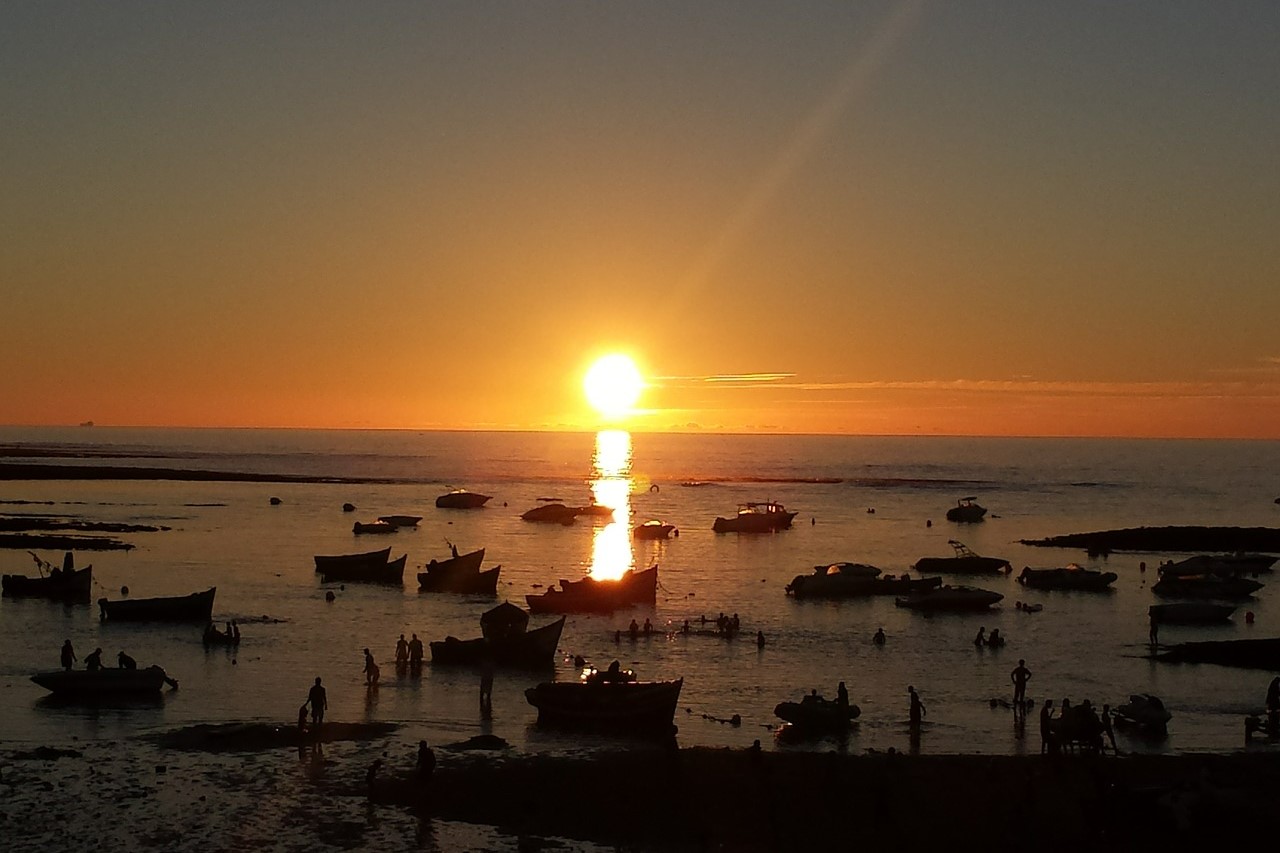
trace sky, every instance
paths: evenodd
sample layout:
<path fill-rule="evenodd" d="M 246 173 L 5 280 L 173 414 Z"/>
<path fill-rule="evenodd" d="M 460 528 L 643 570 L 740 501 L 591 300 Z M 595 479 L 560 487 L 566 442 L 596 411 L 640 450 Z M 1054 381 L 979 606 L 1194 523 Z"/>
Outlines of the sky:
<path fill-rule="evenodd" d="M 818 2 L 46 3 L 0 4 L 0 423 L 450 429 L 591 429 L 601 424 L 582 394 L 582 377 L 598 355 L 631 355 L 648 383 L 626 428 L 649 431 L 1280 438 L 1280 5 L 1273 2 Z"/>

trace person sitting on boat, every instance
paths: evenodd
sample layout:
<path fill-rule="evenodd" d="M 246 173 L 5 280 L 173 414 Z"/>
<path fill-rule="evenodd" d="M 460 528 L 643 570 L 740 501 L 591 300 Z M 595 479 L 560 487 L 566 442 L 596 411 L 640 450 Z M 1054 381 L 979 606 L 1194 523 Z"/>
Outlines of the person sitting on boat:
<path fill-rule="evenodd" d="M 886 636 L 882 627 L 879 627 L 873 636 L 873 642 L 877 645 L 885 646 L 886 640 Z"/>
<path fill-rule="evenodd" d="M 61 649 L 61 663 L 64 670 L 71 670 L 76 659 L 73 647 L 70 640 L 66 639 Z"/>
<path fill-rule="evenodd" d="M 118 653 L 117 659 L 118 661 L 118 666 L 120 669 L 133 670 L 137 670 L 137 664 L 135 659 L 128 655 L 123 650 Z"/>
<path fill-rule="evenodd" d="M 985 633 L 985 627 L 980 627 L 978 632 L 973 642 L 976 647 L 981 647 L 987 644 L 987 639 Z"/>
<path fill-rule="evenodd" d="M 598 682 L 622 682 L 627 680 L 626 675 L 622 672 L 620 662 L 616 659 L 610 663 L 607 670 L 602 673 L 594 673 L 590 680 Z"/>
<path fill-rule="evenodd" d="M 630 622 L 628 630 L 630 636 L 633 640 L 637 638 L 639 633 L 640 627 L 634 618 Z"/>
<path fill-rule="evenodd" d="M 101 648 L 96 648 L 95 651 L 86 656 L 84 660 L 86 670 L 91 671 L 101 670 L 103 667 L 101 660 L 102 651 Z"/>

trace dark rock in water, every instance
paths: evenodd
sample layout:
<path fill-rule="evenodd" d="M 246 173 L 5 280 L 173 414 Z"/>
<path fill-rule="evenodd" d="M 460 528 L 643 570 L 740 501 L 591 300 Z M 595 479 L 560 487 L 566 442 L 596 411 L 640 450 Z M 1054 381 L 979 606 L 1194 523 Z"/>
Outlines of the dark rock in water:
<path fill-rule="evenodd" d="M 440 748 L 450 750 L 501 750 L 510 748 L 510 744 L 504 739 L 495 735 L 477 735 L 463 741 L 447 745 Z"/>
<path fill-rule="evenodd" d="M 212 752 L 249 752 L 295 747 L 306 744 L 372 740 L 388 736 L 400 727 L 394 723 L 358 723 L 324 722 L 318 732 L 299 733 L 295 725 L 276 725 L 259 723 L 199 724 L 155 735 L 151 738 L 163 748 L 185 751 Z"/>
<path fill-rule="evenodd" d="M 1280 529 L 1257 527 L 1167 526 L 1132 528 L 1063 535 L 1034 540 L 1022 539 L 1021 544 L 1040 547 L 1079 548 L 1095 554 L 1103 554 L 1113 551 L 1166 552 L 1174 551 L 1197 552 L 1203 551 L 1236 552 L 1280 552 Z"/>
<path fill-rule="evenodd" d="M 18 533 L 0 534 L 0 548 L 20 550 L 71 550 L 76 551 L 133 550 L 134 545 L 115 538 L 103 536 L 86 536 L 55 534 Z"/>
<path fill-rule="evenodd" d="M 11 753 L 11 760 L 56 760 L 62 758 L 83 758 L 83 753 L 79 751 L 70 749 L 61 749 L 44 746 L 40 746 L 33 750 Z"/>
<path fill-rule="evenodd" d="M 354 504 L 348 502 L 343 504 L 342 508 L 343 512 L 354 512 L 356 508 Z"/>
<path fill-rule="evenodd" d="M 280 505 L 282 502 L 280 498 L 274 496 L 270 498 L 270 504 L 274 506 Z"/>

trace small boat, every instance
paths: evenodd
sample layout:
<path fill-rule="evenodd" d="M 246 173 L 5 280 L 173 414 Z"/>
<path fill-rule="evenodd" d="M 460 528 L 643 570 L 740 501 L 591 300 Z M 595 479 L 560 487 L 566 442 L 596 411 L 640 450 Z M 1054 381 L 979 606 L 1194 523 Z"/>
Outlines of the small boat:
<path fill-rule="evenodd" d="M 323 573 L 331 570 L 335 567 L 370 566 L 383 565 L 388 562 L 391 549 L 389 547 L 378 551 L 347 555 L 314 555 L 315 571 Z"/>
<path fill-rule="evenodd" d="M 949 509 L 946 513 L 947 520 L 960 523 L 972 523 L 982 521 L 987 512 L 986 508 L 976 504 L 976 496 L 969 496 L 959 499 L 956 506 Z"/>
<path fill-rule="evenodd" d="M 665 524 L 657 520 L 650 520 L 633 528 L 632 532 L 634 539 L 645 540 L 667 540 L 676 529 L 674 525 Z"/>
<path fill-rule="evenodd" d="M 423 518 L 419 516 L 401 515 L 385 515 L 378 517 L 378 521 L 397 527 L 416 527 Z"/>
<path fill-rule="evenodd" d="M 103 598 L 98 600 L 102 619 L 110 621 L 197 621 L 206 623 L 210 621 L 216 591 L 215 587 L 205 591 L 184 596 L 141 599 L 126 599 L 113 601 Z"/>
<path fill-rule="evenodd" d="M 957 540 L 948 540 L 955 553 L 953 557 L 927 557 L 919 559 L 912 567 L 921 574 L 996 574 L 1011 571 L 1011 564 L 1005 559 L 981 556 L 972 551 L 963 543 Z"/>
<path fill-rule="evenodd" d="M 131 696 L 145 696 L 159 694 L 166 682 L 176 689 L 178 683 L 169 677 L 161 667 L 153 665 L 144 669 L 129 669 L 105 668 L 94 670 L 61 670 L 41 673 L 31 676 L 31 681 L 59 696 L 83 698 Z"/>
<path fill-rule="evenodd" d="M 1206 663 L 1255 669 L 1280 670 L 1280 638 L 1261 638 L 1236 640 L 1191 642 L 1178 644 L 1155 656 L 1157 660 L 1175 663 Z"/>
<path fill-rule="evenodd" d="M 573 524 L 578 514 L 578 507 L 571 507 L 559 502 L 555 503 L 547 503 L 524 512 L 521 516 L 523 520 L 536 523 L 559 524 L 568 526 Z"/>
<path fill-rule="evenodd" d="M 1004 598 L 1002 594 L 978 588 L 963 586 L 942 586 L 932 590 L 896 598 L 895 603 L 897 607 L 929 612 L 947 611 L 951 612 L 984 611 Z"/>
<path fill-rule="evenodd" d="M 732 518 L 717 517 L 713 524 L 713 531 L 720 533 L 732 532 L 741 533 L 767 533 L 791 527 L 792 520 L 798 513 L 789 511 L 780 503 L 769 501 L 767 502 L 752 502 L 740 504 L 736 515 Z"/>
<path fill-rule="evenodd" d="M 372 522 L 355 522 L 352 529 L 354 534 L 384 534 L 393 533 L 397 531 L 399 527 L 386 521 L 379 520 Z"/>
<path fill-rule="evenodd" d="M 658 575 L 658 566 L 641 571 L 629 570 L 618 580 L 598 580 L 588 577 L 578 581 L 560 580 L 560 589 L 552 588 L 539 595 L 526 595 L 526 601 L 532 613 L 605 613 L 638 605 L 655 604 Z"/>
<path fill-rule="evenodd" d="M 1208 624 L 1228 622 L 1236 607 L 1235 605 L 1219 604 L 1204 602 L 1181 602 L 1149 606 L 1149 616 L 1160 624 Z"/>
<path fill-rule="evenodd" d="M 462 509 L 474 509 L 483 507 L 491 498 L 491 496 L 468 491 L 464 489 L 456 489 L 436 498 L 435 504 L 437 508 Z"/>
<path fill-rule="evenodd" d="M 404 570 L 407 560 L 407 554 L 382 564 L 371 563 L 348 565 L 337 565 L 325 570 L 322 574 L 322 583 L 344 583 L 348 582 L 402 584 Z"/>
<path fill-rule="evenodd" d="M 860 708 L 855 704 L 841 705 L 838 701 L 825 699 L 816 695 L 808 695 L 799 702 L 781 702 L 774 709 L 775 715 L 798 729 L 814 733 L 841 732 L 849 729 L 853 721 L 860 716 Z"/>
<path fill-rule="evenodd" d="M 518 607 L 505 602 L 483 614 L 480 618 L 482 637 L 463 641 L 449 635 L 444 641 L 430 643 L 433 664 L 452 665 L 479 665 L 488 660 L 499 666 L 530 668 L 553 668 L 561 634 L 567 617 L 563 616 L 551 623 L 531 631 L 527 630 L 529 615 Z"/>
<path fill-rule="evenodd" d="M 91 565 L 82 569 L 66 571 L 58 568 L 47 577 L 31 577 L 22 575 L 6 574 L 0 579 L 0 586 L 4 595 L 14 597 L 35 597 L 58 600 L 88 603 L 91 597 L 92 569 Z"/>
<path fill-rule="evenodd" d="M 607 519 L 612 520 L 615 512 L 613 508 L 598 504 L 592 504 L 574 508 L 576 516 L 584 516 L 591 518 Z"/>
<path fill-rule="evenodd" d="M 1249 598 L 1264 585 L 1250 579 L 1209 574 L 1207 575 L 1164 576 L 1151 588 L 1155 594 L 1166 597 L 1174 597 L 1229 600 Z"/>
<path fill-rule="evenodd" d="M 1226 577 L 1256 576 L 1262 573 L 1270 573 L 1276 558 L 1264 555 L 1244 554 L 1228 554 L 1224 555 L 1196 555 L 1177 562 L 1170 561 L 1158 567 L 1158 574 L 1162 577 L 1175 577 L 1211 574 Z"/>
<path fill-rule="evenodd" d="M 908 595 L 923 592 L 941 587 L 942 578 L 913 579 L 904 574 L 900 577 L 882 576 L 879 568 L 863 564 L 843 562 L 822 566 L 815 566 L 813 574 L 798 575 L 785 587 L 785 591 L 794 596 L 797 600 L 823 598 L 851 598 L 881 595 Z"/>
<path fill-rule="evenodd" d="M 628 735 L 670 736 L 676 731 L 673 719 L 683 680 L 651 682 L 608 678 L 606 673 L 593 672 L 578 681 L 542 683 L 525 691 L 527 701 L 538 710 L 537 724 L 541 726 L 558 727 L 581 731 L 606 732 Z"/>
<path fill-rule="evenodd" d="M 459 556 L 454 550 L 454 556 L 441 561 L 431 560 L 426 567 L 426 571 L 417 575 L 420 591 L 468 594 L 495 594 L 501 567 L 480 571 L 486 549 L 482 548 Z"/>
<path fill-rule="evenodd" d="M 1119 577 L 1115 572 L 1103 572 L 1084 569 L 1074 563 L 1065 567 L 1038 569 L 1025 567 L 1017 579 L 1019 583 L 1030 588 L 1052 590 L 1081 591 L 1106 591 Z"/>
<path fill-rule="evenodd" d="M 1172 716 L 1158 697 L 1148 694 L 1138 694 L 1129 696 L 1129 701 L 1116 707 L 1114 713 L 1117 725 L 1131 725 L 1152 734 L 1164 735 L 1167 731 L 1167 725 Z"/>

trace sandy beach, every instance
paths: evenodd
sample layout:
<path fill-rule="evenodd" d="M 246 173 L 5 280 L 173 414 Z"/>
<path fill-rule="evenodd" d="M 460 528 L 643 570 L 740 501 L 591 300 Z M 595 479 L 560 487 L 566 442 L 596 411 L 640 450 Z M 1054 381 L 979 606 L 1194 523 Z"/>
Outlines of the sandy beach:
<path fill-rule="evenodd" d="M 182 731 L 153 743 L 124 743 L 7 753 L 0 777 L 0 811 L 9 850 L 144 848 L 174 850 L 361 848 L 375 844 L 432 849 L 612 849 L 647 851 L 792 851 L 870 846 L 876 849 L 935 849 L 963 842 L 977 846 L 1032 844 L 1038 850 L 1188 849 L 1205 843 L 1219 850 L 1251 839 L 1280 788 L 1280 756 L 1266 752 L 1171 756 L 1009 756 L 810 753 L 627 745 L 576 757 L 466 750 L 463 745 L 437 746 L 439 768 L 428 786 L 414 778 L 412 737 L 349 725 L 335 729 L 320 747 L 299 745 L 287 727 L 254 726 Z M 364 780 L 368 765 L 380 756 L 386 767 L 371 789 Z"/>

